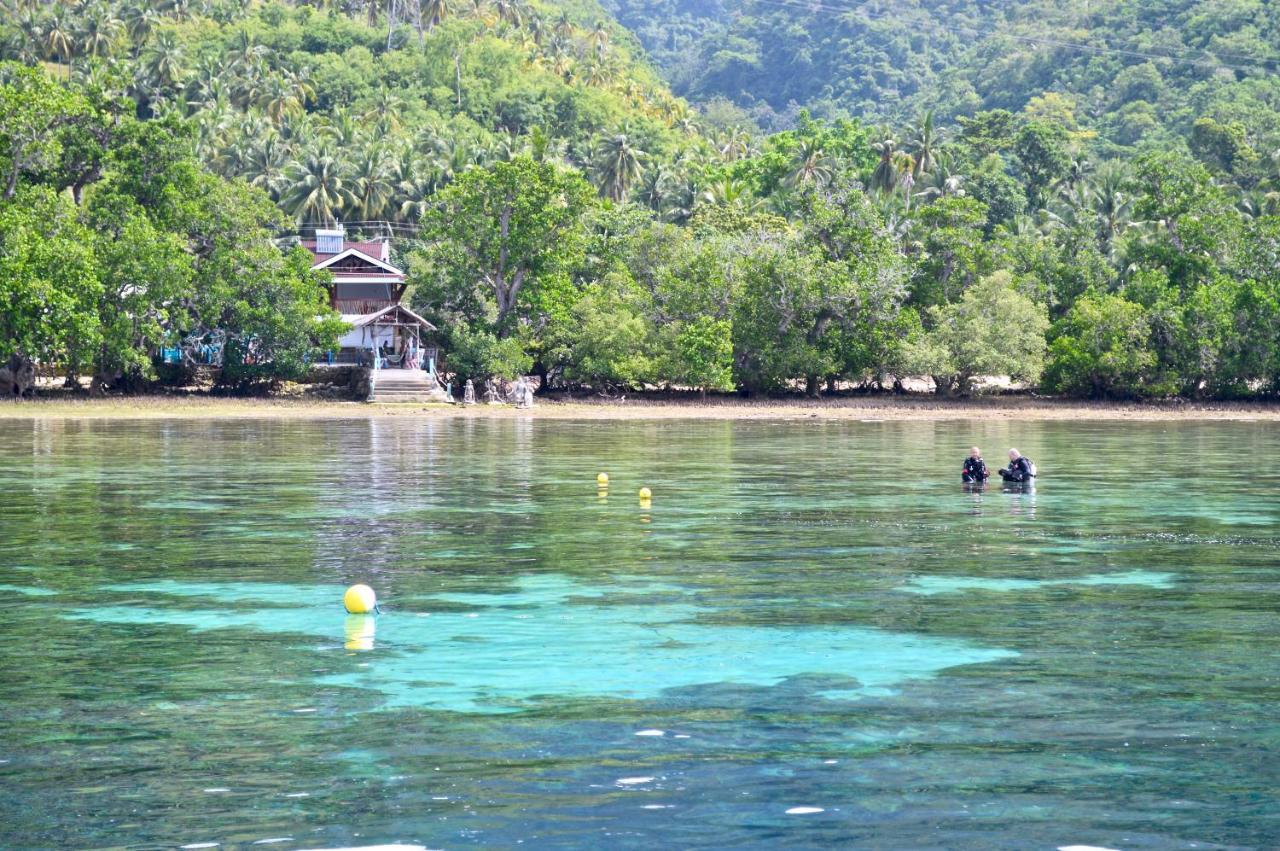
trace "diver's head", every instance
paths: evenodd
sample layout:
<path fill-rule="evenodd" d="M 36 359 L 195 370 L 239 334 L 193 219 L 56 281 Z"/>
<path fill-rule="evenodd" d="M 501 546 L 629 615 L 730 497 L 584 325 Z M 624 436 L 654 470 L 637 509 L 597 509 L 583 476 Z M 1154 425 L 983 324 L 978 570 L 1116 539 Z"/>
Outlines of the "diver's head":
<path fill-rule="evenodd" d="M 1022 455 L 1017 448 L 1011 448 L 1008 453 L 1011 461 L 1016 461 Z"/>
<path fill-rule="evenodd" d="M 970 452 L 970 457 L 977 459 L 981 457 L 981 452 L 979 447 L 973 445 Z"/>

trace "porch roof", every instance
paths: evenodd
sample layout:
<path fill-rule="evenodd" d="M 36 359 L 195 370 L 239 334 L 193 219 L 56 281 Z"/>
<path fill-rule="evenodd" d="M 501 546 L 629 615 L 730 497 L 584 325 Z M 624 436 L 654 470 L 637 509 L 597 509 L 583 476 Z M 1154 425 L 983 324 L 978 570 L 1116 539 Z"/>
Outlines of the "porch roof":
<path fill-rule="evenodd" d="M 356 328 L 373 325 L 394 326 L 417 326 L 430 331 L 437 330 L 435 326 L 417 314 L 400 304 L 393 304 L 372 313 L 358 314 L 341 314 L 342 320 Z"/>

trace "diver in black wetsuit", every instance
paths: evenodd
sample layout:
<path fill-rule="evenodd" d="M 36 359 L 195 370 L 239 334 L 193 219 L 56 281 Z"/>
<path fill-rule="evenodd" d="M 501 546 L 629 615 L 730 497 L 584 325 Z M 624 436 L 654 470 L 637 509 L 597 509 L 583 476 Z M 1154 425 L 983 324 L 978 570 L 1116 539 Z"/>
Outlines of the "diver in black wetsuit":
<path fill-rule="evenodd" d="M 998 471 L 1005 482 L 1026 483 L 1031 482 L 1036 475 L 1034 464 L 1015 448 L 1009 450 L 1010 463 L 1008 468 L 1003 468 Z"/>
<path fill-rule="evenodd" d="M 970 456 L 965 459 L 962 469 L 962 483 L 983 483 L 989 478 L 989 472 L 984 460 L 982 459 L 980 449 L 975 446 L 971 448 Z"/>

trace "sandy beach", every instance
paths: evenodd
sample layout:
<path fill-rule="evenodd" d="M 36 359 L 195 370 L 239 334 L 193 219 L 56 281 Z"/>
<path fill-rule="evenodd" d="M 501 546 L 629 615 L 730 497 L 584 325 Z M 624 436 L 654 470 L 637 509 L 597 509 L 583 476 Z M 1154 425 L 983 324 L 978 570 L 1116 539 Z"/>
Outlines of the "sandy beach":
<path fill-rule="evenodd" d="M 589 398 L 539 400 L 531 411 L 504 406 L 427 405 L 416 403 L 386 404 L 288 398 L 237 398 L 206 396 L 152 396 L 93 398 L 50 397 L 0 403 L 0 419 L 53 418 L 82 418 L 86 419 L 235 418 L 333 419 L 382 417 L 445 418 L 523 418 L 579 420 L 785 420 L 789 419 L 922 421 L 960 419 L 1152 421 L 1280 421 L 1280 405 L 1244 402 L 1202 402 L 1115 403 L 1014 396 L 996 396 L 957 400 L 938 399 L 926 396 L 840 397 L 818 400 L 713 398 L 706 401 L 635 397 L 619 401 Z"/>

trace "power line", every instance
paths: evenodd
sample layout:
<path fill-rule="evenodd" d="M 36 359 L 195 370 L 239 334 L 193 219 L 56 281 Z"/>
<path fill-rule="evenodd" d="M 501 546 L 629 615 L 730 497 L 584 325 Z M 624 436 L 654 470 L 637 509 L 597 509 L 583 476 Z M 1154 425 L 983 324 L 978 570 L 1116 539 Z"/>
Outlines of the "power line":
<path fill-rule="evenodd" d="M 1248 57 L 1236 54 L 1220 54 L 1226 58 L 1244 60 L 1247 64 L 1234 64 L 1214 58 L 1183 58 L 1169 53 L 1157 53 L 1049 38 L 1000 33 L 998 37 L 1024 43 L 1075 50 L 1088 53 L 1118 55 L 1144 59 L 1173 61 L 1213 69 L 1223 68 L 1238 71 L 1275 73 L 1280 58 Z M 821 2 L 806 2 L 802 0 L 747 0 L 753 4 L 766 5 L 815 13 L 822 12 L 858 16 L 869 22 L 888 19 L 901 20 L 901 15 L 890 16 L 889 12 L 874 13 L 863 9 L 825 5 Z M 939 32 L 961 32 L 980 37 L 994 37 L 994 31 L 949 22 L 945 24 L 927 20 L 909 19 L 906 23 Z M 1187 49 L 1183 53 L 1203 57 L 1207 52 Z"/>

